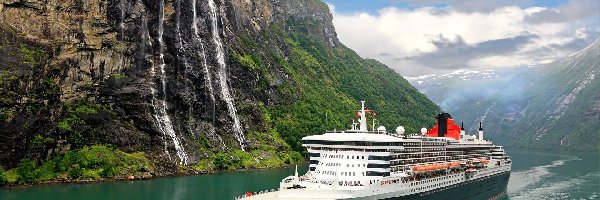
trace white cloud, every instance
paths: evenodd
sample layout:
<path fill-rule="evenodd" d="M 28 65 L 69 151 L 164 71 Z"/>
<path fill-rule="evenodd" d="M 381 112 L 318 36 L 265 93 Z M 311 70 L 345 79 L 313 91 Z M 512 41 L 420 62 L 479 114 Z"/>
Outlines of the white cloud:
<path fill-rule="evenodd" d="M 440 58 L 447 55 L 449 60 L 454 56 L 464 54 L 472 57 L 459 62 L 466 67 L 492 67 L 512 65 L 526 65 L 549 61 L 567 55 L 576 49 L 561 49 L 561 47 L 568 46 L 578 40 L 594 41 L 589 37 L 597 37 L 600 30 L 593 25 L 598 19 L 592 20 L 592 25 L 580 17 L 570 17 L 573 21 L 566 20 L 550 23 L 531 23 L 527 21 L 534 15 L 538 21 L 543 21 L 538 14 L 550 11 L 554 13 L 566 8 L 557 9 L 537 7 L 502 6 L 486 12 L 481 11 L 473 12 L 466 11 L 450 6 L 440 8 L 432 7 L 422 7 L 411 10 L 392 7 L 381 9 L 377 14 L 359 13 L 348 14 L 335 12 L 335 5 L 330 5 L 334 17 L 333 21 L 339 38 L 341 42 L 358 52 L 361 56 L 376 59 L 395 69 L 403 75 L 420 75 L 443 70 L 444 66 L 427 66 L 436 62 L 423 62 L 430 54 L 434 58 Z M 507 48 L 508 52 L 492 48 L 496 43 L 499 48 Z M 445 53 L 449 48 L 454 48 L 451 53 Z M 458 66 L 453 66 L 453 71 Z"/>

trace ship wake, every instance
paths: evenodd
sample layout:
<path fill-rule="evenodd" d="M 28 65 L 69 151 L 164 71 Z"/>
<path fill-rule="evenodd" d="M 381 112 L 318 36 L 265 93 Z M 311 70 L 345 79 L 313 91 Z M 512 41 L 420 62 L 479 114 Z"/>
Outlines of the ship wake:
<path fill-rule="evenodd" d="M 562 159 L 553 161 L 550 165 L 537 166 L 527 170 L 512 172 L 508 185 L 507 192 L 512 195 L 515 194 L 519 194 L 524 191 L 529 186 L 533 185 L 540 182 L 543 179 L 551 175 L 550 169 L 563 165 L 567 162 L 577 160 L 581 160 L 580 158 L 573 156 L 563 156 Z"/>
<path fill-rule="evenodd" d="M 593 173 L 589 173 L 579 177 L 567 180 L 549 183 L 537 188 L 531 190 L 523 191 L 514 195 L 515 196 L 511 195 L 511 200 L 542 199 L 584 199 L 593 199 L 597 198 L 598 194 L 597 192 L 585 193 L 580 193 L 574 194 L 571 190 L 577 190 L 581 187 L 592 184 L 600 179 L 600 172 L 595 172 Z"/>

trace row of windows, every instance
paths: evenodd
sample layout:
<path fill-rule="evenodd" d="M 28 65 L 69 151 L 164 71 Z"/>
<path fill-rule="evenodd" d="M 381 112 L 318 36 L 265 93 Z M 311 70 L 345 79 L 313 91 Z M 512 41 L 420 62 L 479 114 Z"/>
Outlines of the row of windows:
<path fill-rule="evenodd" d="M 356 172 L 341 172 L 341 174 L 340 172 L 341 176 L 356 176 Z M 363 174 L 364 176 L 364 171 Z"/>
<path fill-rule="evenodd" d="M 390 166 L 390 164 L 377 164 L 369 163 L 368 165 L 367 163 L 367 168 L 389 168 Z"/>
<path fill-rule="evenodd" d="M 320 162 L 317 160 L 310 160 L 310 164 L 314 164 L 323 165 L 330 167 L 339 167 L 343 165 L 340 163 L 326 163 Z M 367 165 L 365 164 L 347 164 L 346 167 L 367 167 Z M 386 166 L 389 167 L 389 164 Z"/>
<path fill-rule="evenodd" d="M 418 158 L 425 157 L 442 156 L 445 154 L 442 152 L 424 152 L 421 154 L 408 154 L 392 155 L 392 160 L 401 159 Z"/>
<path fill-rule="evenodd" d="M 351 155 L 332 154 L 323 154 L 324 159 L 325 158 L 329 158 L 344 159 L 365 159 L 365 156 Z M 311 156 L 314 157 L 319 157 L 317 156 Z"/>
<path fill-rule="evenodd" d="M 367 171 L 366 174 L 366 176 L 390 176 L 390 172 L 379 172 L 371 171 Z"/>
<path fill-rule="evenodd" d="M 400 146 L 403 145 L 399 142 L 377 142 L 357 141 L 337 141 L 317 140 L 303 140 L 303 144 L 312 144 L 333 145 L 338 145 L 359 146 Z"/>
<path fill-rule="evenodd" d="M 336 175 L 336 172 L 332 171 L 322 171 L 318 170 L 315 172 L 319 174 L 332 175 Z"/>
<path fill-rule="evenodd" d="M 388 161 L 392 158 L 389 156 L 378 156 L 370 155 L 368 158 L 368 160 L 379 160 Z"/>

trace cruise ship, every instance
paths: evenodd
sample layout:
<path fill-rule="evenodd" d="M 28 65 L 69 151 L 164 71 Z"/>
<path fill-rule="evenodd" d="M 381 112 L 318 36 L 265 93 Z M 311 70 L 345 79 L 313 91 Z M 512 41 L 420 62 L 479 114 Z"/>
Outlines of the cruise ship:
<path fill-rule="evenodd" d="M 385 127 L 381 126 L 369 132 L 366 116 L 370 111 L 365 108 L 364 101 L 362 107 L 357 113 L 359 118 L 358 123 L 353 123 L 350 130 L 327 132 L 321 135 L 313 135 L 302 138 L 303 146 L 307 148 L 310 160 L 307 173 L 299 177 L 296 166 L 296 173 L 282 180 L 278 189 L 256 192 L 248 192 L 244 195 L 236 198 L 248 200 L 259 199 L 300 200 L 314 199 L 319 200 L 350 199 L 362 200 L 389 199 L 438 199 L 442 200 L 461 199 L 471 199 L 478 200 L 497 199 L 505 196 L 511 169 L 511 159 L 506 154 L 502 146 L 494 145 L 491 141 L 485 140 L 481 124 L 477 135 L 467 135 L 461 125 L 457 126 L 449 113 L 441 113 L 437 116 L 436 125 L 430 130 L 423 128 L 420 133 L 405 135 L 405 129 L 401 126 L 397 127 L 394 133 L 387 132 Z"/>

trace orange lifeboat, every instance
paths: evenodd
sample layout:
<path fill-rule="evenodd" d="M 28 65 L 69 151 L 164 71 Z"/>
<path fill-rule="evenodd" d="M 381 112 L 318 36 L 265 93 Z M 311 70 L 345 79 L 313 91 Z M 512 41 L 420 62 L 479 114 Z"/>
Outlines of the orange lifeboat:
<path fill-rule="evenodd" d="M 450 163 L 436 164 L 420 166 L 413 167 L 412 170 L 415 172 L 429 171 L 445 169 L 450 167 L 453 166 L 457 166 L 460 164 L 456 162 L 454 163 Z"/>

